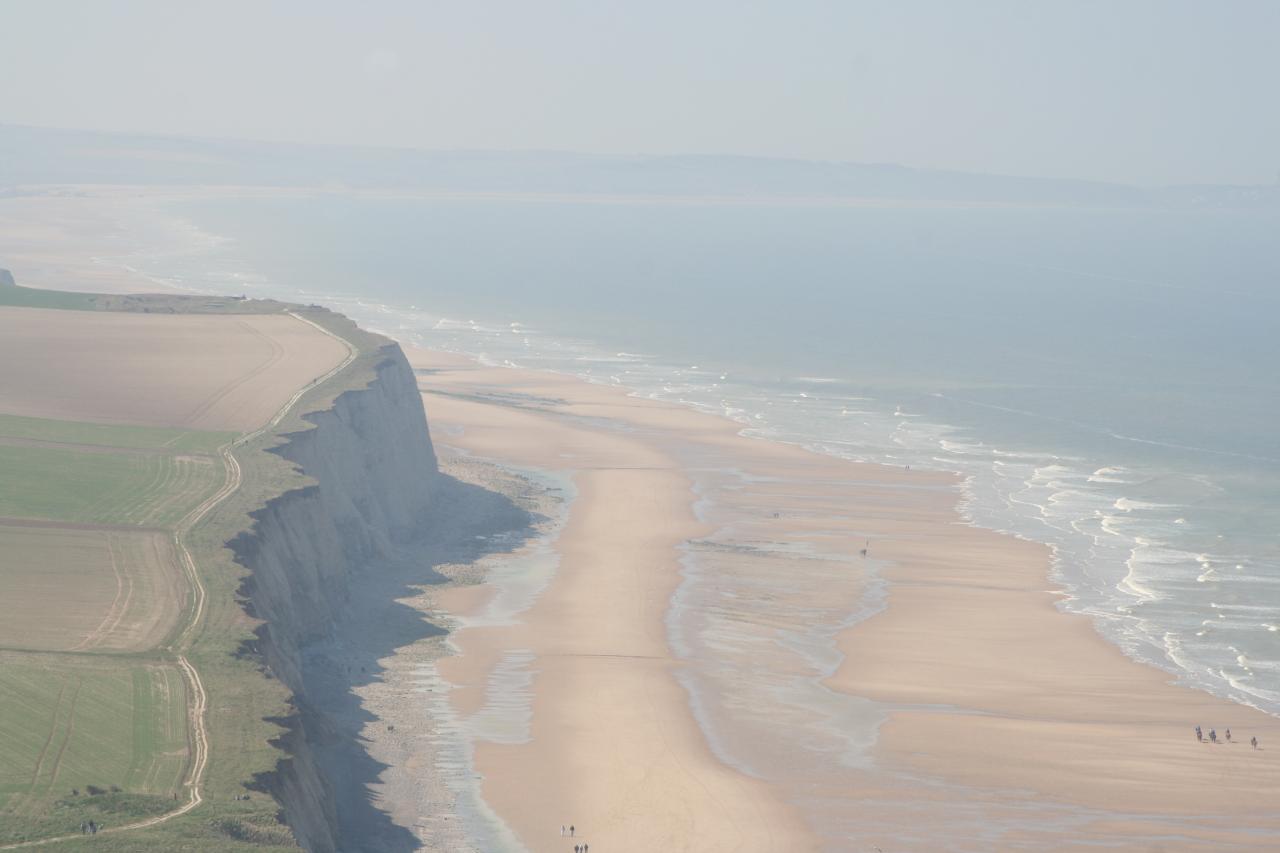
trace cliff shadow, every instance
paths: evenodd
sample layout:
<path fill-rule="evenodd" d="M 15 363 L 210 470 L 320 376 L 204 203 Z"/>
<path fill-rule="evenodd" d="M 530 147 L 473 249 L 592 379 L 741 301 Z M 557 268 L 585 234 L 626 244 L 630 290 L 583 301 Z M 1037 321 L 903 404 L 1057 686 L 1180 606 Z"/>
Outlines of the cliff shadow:
<path fill-rule="evenodd" d="M 379 661 L 412 644 L 447 632 L 402 600 L 418 596 L 422 587 L 448 581 L 437 569 L 443 564 L 466 564 L 519 549 L 536 535 L 540 516 L 521 507 L 505 494 L 440 473 L 431 481 L 431 512 L 411 537 L 395 546 L 393 554 L 356 568 L 351 577 L 349 600 L 327 635 L 302 646 L 302 673 L 304 688 L 297 701 L 310 745 L 333 790 L 342 850 L 405 851 L 421 849 L 417 837 L 377 805 L 371 787 L 388 766 L 371 756 L 362 729 L 383 723 L 365 708 L 356 689 L 384 679 L 385 671 Z"/>

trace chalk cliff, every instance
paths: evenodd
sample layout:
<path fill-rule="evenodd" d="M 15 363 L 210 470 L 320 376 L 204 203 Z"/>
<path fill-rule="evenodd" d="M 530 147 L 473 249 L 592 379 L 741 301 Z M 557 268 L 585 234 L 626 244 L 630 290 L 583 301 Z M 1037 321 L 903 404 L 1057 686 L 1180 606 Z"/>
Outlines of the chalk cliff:
<path fill-rule="evenodd" d="M 343 847 L 338 822 L 339 806 L 316 745 L 338 737 L 321 714 L 310 712 L 302 657 L 307 644 L 324 639 L 340 619 L 354 582 L 397 548 L 411 542 L 429 515 L 438 470 L 415 377 L 398 346 L 366 334 L 361 357 L 333 381 L 346 390 L 323 396 L 301 417 L 306 426 L 283 434 L 283 441 L 265 450 L 289 462 L 307 479 L 287 478 L 296 482 L 249 513 L 254 523 L 229 543 L 239 563 L 250 572 L 240 590 L 248 612 L 261 621 L 256 651 L 268 671 L 292 692 L 294 712 L 286 722 L 289 731 L 280 739 L 282 759 L 264 784 L 277 799 L 298 842 L 308 850 L 329 851 Z M 270 477 L 269 465 L 245 466 L 246 474 Z M 252 486 L 271 495 L 266 483 Z"/>

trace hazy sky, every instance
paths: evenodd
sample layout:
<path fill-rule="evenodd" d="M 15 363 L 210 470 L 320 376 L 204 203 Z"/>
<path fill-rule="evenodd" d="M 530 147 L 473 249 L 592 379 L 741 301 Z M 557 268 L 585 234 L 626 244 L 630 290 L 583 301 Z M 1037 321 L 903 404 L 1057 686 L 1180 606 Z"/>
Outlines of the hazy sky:
<path fill-rule="evenodd" d="M 318 2 L 81 2 L 0 0 L 0 122 L 206 136 L 449 149 L 552 149 L 616 153 L 723 153 L 903 164 L 974 171 L 1138 182 L 1273 182 L 1280 171 L 1280 0 L 1178 0 L 861 2 L 707 0 L 608 2 L 429 0 L 359 4 Z"/>

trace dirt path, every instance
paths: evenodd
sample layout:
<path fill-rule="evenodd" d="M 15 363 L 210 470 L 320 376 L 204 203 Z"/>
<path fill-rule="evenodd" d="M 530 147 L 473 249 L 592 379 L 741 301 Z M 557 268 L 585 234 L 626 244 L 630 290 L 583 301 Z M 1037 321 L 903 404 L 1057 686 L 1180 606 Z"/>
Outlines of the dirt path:
<path fill-rule="evenodd" d="M 291 311 L 289 315 L 344 344 L 349 354 L 339 365 L 299 389 L 264 426 L 231 442 L 220 449 L 227 476 L 222 487 L 190 512 L 177 526 L 174 536 L 181 562 L 192 590 L 191 614 L 185 626 L 167 650 L 176 654 L 177 663 L 187 680 L 189 691 L 188 715 L 191 734 L 192 760 L 185 785 L 188 789 L 188 800 L 177 809 L 145 820 L 101 830 L 103 834 L 121 833 L 155 826 L 192 811 L 203 802 L 201 784 L 208 760 L 208 733 L 205 721 L 207 694 L 199 673 L 186 656 L 193 636 L 203 617 L 206 601 L 206 592 L 186 541 L 189 533 L 217 507 L 239 489 L 242 481 L 241 467 L 234 454 L 235 449 L 256 439 L 276 427 L 306 393 L 340 373 L 355 360 L 358 352 L 347 340 Z M 0 846 L 1 851 L 42 845 L 82 837 L 78 835 L 66 835 Z"/>

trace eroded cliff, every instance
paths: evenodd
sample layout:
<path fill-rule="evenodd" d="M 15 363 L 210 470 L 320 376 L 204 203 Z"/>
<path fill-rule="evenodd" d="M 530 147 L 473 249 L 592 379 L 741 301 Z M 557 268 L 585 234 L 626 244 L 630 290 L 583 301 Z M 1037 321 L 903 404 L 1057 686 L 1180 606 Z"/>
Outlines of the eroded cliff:
<path fill-rule="evenodd" d="M 247 611 L 258 620 L 256 650 L 268 674 L 278 679 L 292 694 L 293 713 L 283 721 L 287 731 L 278 741 L 283 753 L 276 770 L 262 782 L 280 803 L 286 820 L 300 844 L 310 850 L 327 851 L 342 848 L 337 797 L 320 747 L 341 736 L 309 702 L 304 660 L 306 646 L 327 639 L 341 620 L 354 583 L 421 533 L 430 513 L 438 470 L 415 377 L 398 345 L 384 344 L 362 354 L 344 378 L 348 387 L 324 405 L 301 416 L 307 427 L 283 434 L 283 441 L 265 450 L 287 461 L 307 480 L 275 495 L 250 514 L 253 525 L 230 542 L 238 563 L 249 571 L 240 590 Z"/>

